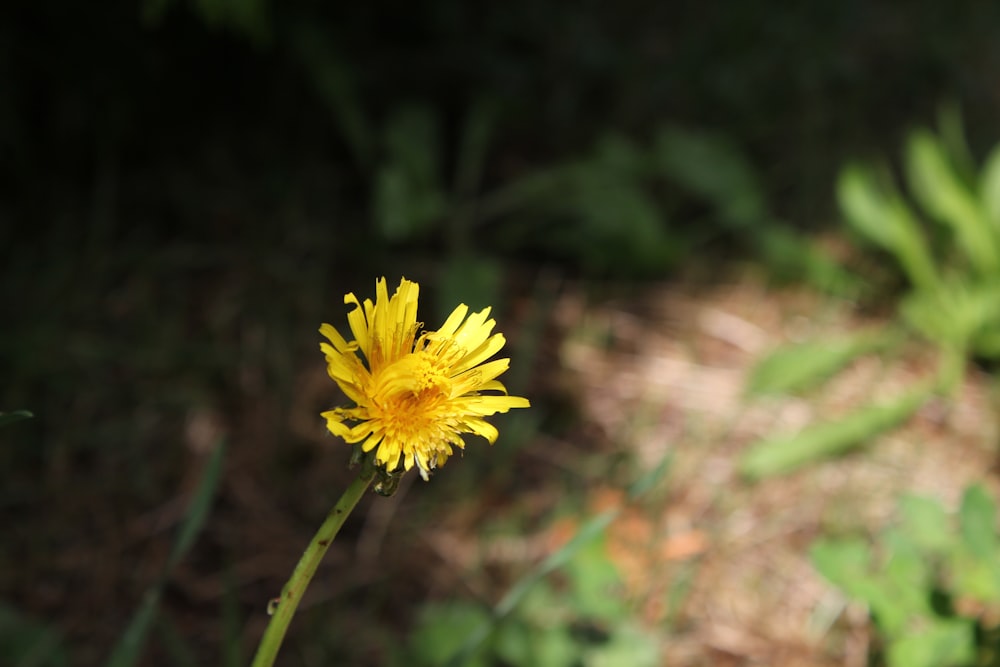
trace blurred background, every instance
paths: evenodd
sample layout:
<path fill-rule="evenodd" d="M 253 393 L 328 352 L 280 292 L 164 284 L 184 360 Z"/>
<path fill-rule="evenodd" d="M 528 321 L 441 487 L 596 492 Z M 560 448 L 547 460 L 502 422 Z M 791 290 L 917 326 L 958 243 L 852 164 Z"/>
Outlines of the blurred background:
<path fill-rule="evenodd" d="M 936 128 L 956 177 L 992 213 L 989 150 L 1000 136 L 1000 5 L 988 2 L 537 3 L 377 2 L 360 4 L 256 0 L 151 0 L 93 3 L 8 1 L 0 9 L 0 413 L 0 646 L 2 665 L 247 665 L 267 621 L 265 609 L 350 477 L 348 447 L 325 432 L 319 413 L 345 401 L 326 374 L 317 329 L 323 321 L 345 330 L 344 293 L 373 298 L 376 277 L 421 283 L 421 319 L 432 329 L 459 302 L 492 308 L 512 359 L 506 386 L 534 407 L 495 419 L 502 436 L 492 449 L 476 440 L 427 484 L 407 478 L 396 497 L 366 497 L 325 560 L 278 659 L 281 665 L 917 665 L 894 651 L 900 628 L 835 567 L 852 554 L 814 549 L 818 538 L 860 534 L 872 542 L 894 519 L 900 493 L 981 509 L 990 536 L 990 502 L 963 490 L 974 481 L 993 493 L 996 439 L 994 384 L 998 266 L 976 259 L 974 233 L 942 198 L 925 197 L 918 242 L 989 331 L 950 335 L 936 324 L 959 298 L 943 287 L 897 306 L 926 276 L 879 226 L 892 216 L 884 176 L 905 171 L 929 189 L 951 175 L 921 179 L 916 127 Z M 926 613 L 962 622 L 978 664 L 995 664 L 994 588 L 967 610 L 963 591 Z M 848 414 L 862 425 L 769 450 L 753 443 Z M 769 386 L 759 362 L 770 352 L 817 339 Z M 787 378 L 820 357 L 810 376 L 831 380 L 803 389 Z M 853 159 L 871 165 L 852 192 L 842 170 Z M 951 370 L 937 383 L 940 349 Z"/>

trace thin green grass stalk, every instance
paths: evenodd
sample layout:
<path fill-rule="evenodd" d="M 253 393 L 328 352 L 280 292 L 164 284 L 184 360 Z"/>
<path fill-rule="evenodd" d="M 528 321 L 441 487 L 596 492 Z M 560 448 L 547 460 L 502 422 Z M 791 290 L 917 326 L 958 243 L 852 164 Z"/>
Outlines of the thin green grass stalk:
<path fill-rule="evenodd" d="M 803 466 L 859 447 L 910 418 L 934 393 L 935 383 L 925 383 L 890 401 L 871 404 L 837 420 L 817 423 L 807 427 L 797 434 L 772 436 L 756 442 L 743 456 L 740 463 L 740 469 L 743 475 L 754 480 L 787 473 Z"/>
<path fill-rule="evenodd" d="M 11 412 L 0 412 L 0 426 L 31 418 L 34 416 L 33 413 L 27 410 L 16 410 Z"/>
<path fill-rule="evenodd" d="M 148 635 L 157 618 L 162 594 L 171 573 L 192 547 L 197 536 L 206 523 L 221 475 L 225 452 L 225 442 L 219 439 L 206 466 L 202 477 L 160 576 L 145 593 L 142 601 L 125 632 L 121 635 L 105 665 L 109 667 L 130 667 L 138 663 Z"/>
<path fill-rule="evenodd" d="M 251 667 L 269 667 L 273 665 L 290 623 L 305 592 L 326 552 L 342 526 L 372 481 L 375 472 L 366 465 L 360 474 L 348 487 L 332 509 L 306 549 L 288 581 L 282 589 L 280 597 L 275 600 L 269 610 L 273 609 L 273 614 L 262 638 Z"/>
<path fill-rule="evenodd" d="M 902 338 L 899 332 L 891 330 L 867 331 L 833 340 L 817 340 L 781 347 L 756 363 L 747 382 L 746 393 L 751 396 L 760 395 L 796 393 L 811 390 L 828 379 L 861 356 L 892 347 L 901 342 Z"/>
<path fill-rule="evenodd" d="M 221 601 L 221 613 L 222 643 L 220 649 L 219 667 L 242 667 L 246 664 L 240 636 L 243 624 L 242 616 L 237 598 L 236 581 L 232 567 L 228 567 L 224 579 L 224 589 Z"/>
<path fill-rule="evenodd" d="M 447 667 L 459 667 L 465 664 L 491 637 L 506 617 L 512 613 L 531 590 L 550 574 L 566 565 L 579 551 L 604 534 L 609 525 L 619 516 L 621 509 L 610 509 L 587 521 L 568 542 L 519 580 L 504 596 L 491 611 L 490 619 L 482 624 L 466 638 L 463 644 L 447 663 Z M 628 488 L 629 501 L 636 501 L 646 496 L 665 478 L 672 468 L 673 456 L 668 454 L 654 468 L 643 475 Z"/>
<path fill-rule="evenodd" d="M 563 566 L 578 552 L 585 546 L 601 535 L 620 513 L 619 509 L 611 509 L 604 512 L 586 522 L 568 542 L 519 580 L 496 605 L 492 610 L 490 619 L 468 636 L 462 646 L 447 663 L 447 667 L 462 667 L 486 641 L 491 637 L 501 623 L 518 605 L 532 588 L 550 574 Z"/>

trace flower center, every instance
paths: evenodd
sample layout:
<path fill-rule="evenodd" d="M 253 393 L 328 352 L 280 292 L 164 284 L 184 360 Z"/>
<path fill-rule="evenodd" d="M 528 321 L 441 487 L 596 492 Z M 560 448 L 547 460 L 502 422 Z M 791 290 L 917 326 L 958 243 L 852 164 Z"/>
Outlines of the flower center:
<path fill-rule="evenodd" d="M 426 352 L 420 351 L 406 355 L 383 370 L 375 380 L 374 404 L 381 413 L 381 417 L 399 435 L 424 428 L 440 417 L 439 409 L 451 394 L 452 382 L 445 369 L 436 357 Z"/>

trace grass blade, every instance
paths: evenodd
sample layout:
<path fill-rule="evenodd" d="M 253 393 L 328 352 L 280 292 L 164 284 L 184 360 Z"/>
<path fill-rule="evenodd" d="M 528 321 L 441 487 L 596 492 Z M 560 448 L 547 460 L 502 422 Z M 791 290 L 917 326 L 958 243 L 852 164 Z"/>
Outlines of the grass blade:
<path fill-rule="evenodd" d="M 918 130 L 911 135 L 908 145 L 906 166 L 907 174 L 914 196 L 928 213 L 953 231 L 957 242 L 976 271 L 983 277 L 995 276 L 1000 266 L 1000 253 L 997 246 L 997 238 L 984 210 L 974 194 L 961 180 L 939 140 L 927 130 Z"/>
<path fill-rule="evenodd" d="M 201 480 L 197 489 L 168 560 L 166 568 L 169 571 L 179 562 L 191 547 L 197 535 L 202 528 L 210 510 L 221 474 L 224 459 L 225 447 L 223 442 L 218 442 L 207 464 Z"/>
<path fill-rule="evenodd" d="M 241 642 L 241 632 L 243 625 L 237 591 L 237 587 L 232 569 L 228 568 L 225 578 L 225 588 L 222 600 L 222 641 L 220 667 L 241 667 L 246 664 L 244 660 Z"/>
<path fill-rule="evenodd" d="M 756 363 L 747 382 L 746 393 L 753 396 L 794 393 L 810 389 L 818 385 L 859 357 L 889 345 L 896 339 L 895 334 L 884 332 L 867 332 L 835 340 L 811 341 L 779 348 Z"/>
<path fill-rule="evenodd" d="M 13 607 L 0 601 L 0 657 L 5 665 L 16 667 L 66 667 L 71 664 L 64 646 L 64 641 L 54 628 L 29 618 Z"/>
<path fill-rule="evenodd" d="M 27 410 L 18 410 L 10 412 L 4 412 L 0 413 L 0 427 L 26 419 L 32 418 L 34 414 Z"/>
<path fill-rule="evenodd" d="M 200 482 L 162 573 L 157 582 L 146 591 L 140 606 L 125 632 L 120 638 L 106 663 L 106 667 L 130 667 L 137 663 L 149 632 L 156 618 L 163 588 L 172 570 L 188 551 L 205 522 L 220 478 L 225 447 L 221 440 L 216 446 L 207 464 Z"/>
<path fill-rule="evenodd" d="M 758 441 L 741 459 L 740 468 L 742 474 L 752 479 L 758 479 L 785 473 L 823 458 L 847 452 L 908 419 L 925 403 L 932 393 L 932 388 L 925 386 L 914 390 L 890 402 L 870 405 L 837 421 L 812 425 L 793 435 L 782 435 Z"/>
<path fill-rule="evenodd" d="M 914 213 L 899 194 L 887 173 L 880 174 L 870 166 L 850 165 L 842 170 L 838 179 L 836 193 L 839 206 L 848 224 L 867 239 L 894 255 L 913 285 L 927 289 L 938 283 L 937 271 L 932 254 Z"/>
<path fill-rule="evenodd" d="M 979 185 L 982 202 L 994 232 L 1000 235 L 1000 145 L 991 151 L 986 160 L 980 176 Z"/>
<path fill-rule="evenodd" d="M 461 649 L 446 663 L 450 667 L 461 667 L 493 633 L 500 622 L 516 608 L 530 590 L 548 575 L 563 566 L 578 552 L 595 539 L 601 536 L 608 526 L 619 514 L 619 510 L 609 510 L 593 518 L 583 525 L 573 538 L 518 581 L 493 609 L 492 617 L 489 622 L 483 624 L 467 638 Z"/>
<path fill-rule="evenodd" d="M 161 580 L 144 593 L 142 602 L 125 632 L 119 639 L 111 656 L 106 663 L 106 667 L 128 667 L 137 663 L 141 651 L 145 643 L 145 639 L 149 632 L 156 617 L 163 586 Z"/>
<path fill-rule="evenodd" d="M 628 496 L 630 500 L 635 501 L 649 493 L 668 475 L 672 468 L 674 461 L 674 453 L 671 451 L 666 454 L 656 466 L 641 476 L 628 487 Z"/>

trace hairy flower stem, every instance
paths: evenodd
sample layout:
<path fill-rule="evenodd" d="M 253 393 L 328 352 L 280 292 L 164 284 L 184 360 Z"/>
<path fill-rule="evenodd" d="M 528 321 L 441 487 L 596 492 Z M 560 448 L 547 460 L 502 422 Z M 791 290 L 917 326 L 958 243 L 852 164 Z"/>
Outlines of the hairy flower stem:
<path fill-rule="evenodd" d="M 269 667 L 273 665 L 292 618 L 307 588 L 326 552 L 348 516 L 373 480 L 374 472 L 370 466 L 363 464 L 361 473 L 346 489 L 317 532 L 306 549 L 288 581 L 281 591 L 281 596 L 269 605 L 269 610 L 273 609 L 273 614 L 259 645 L 251 667 Z"/>

